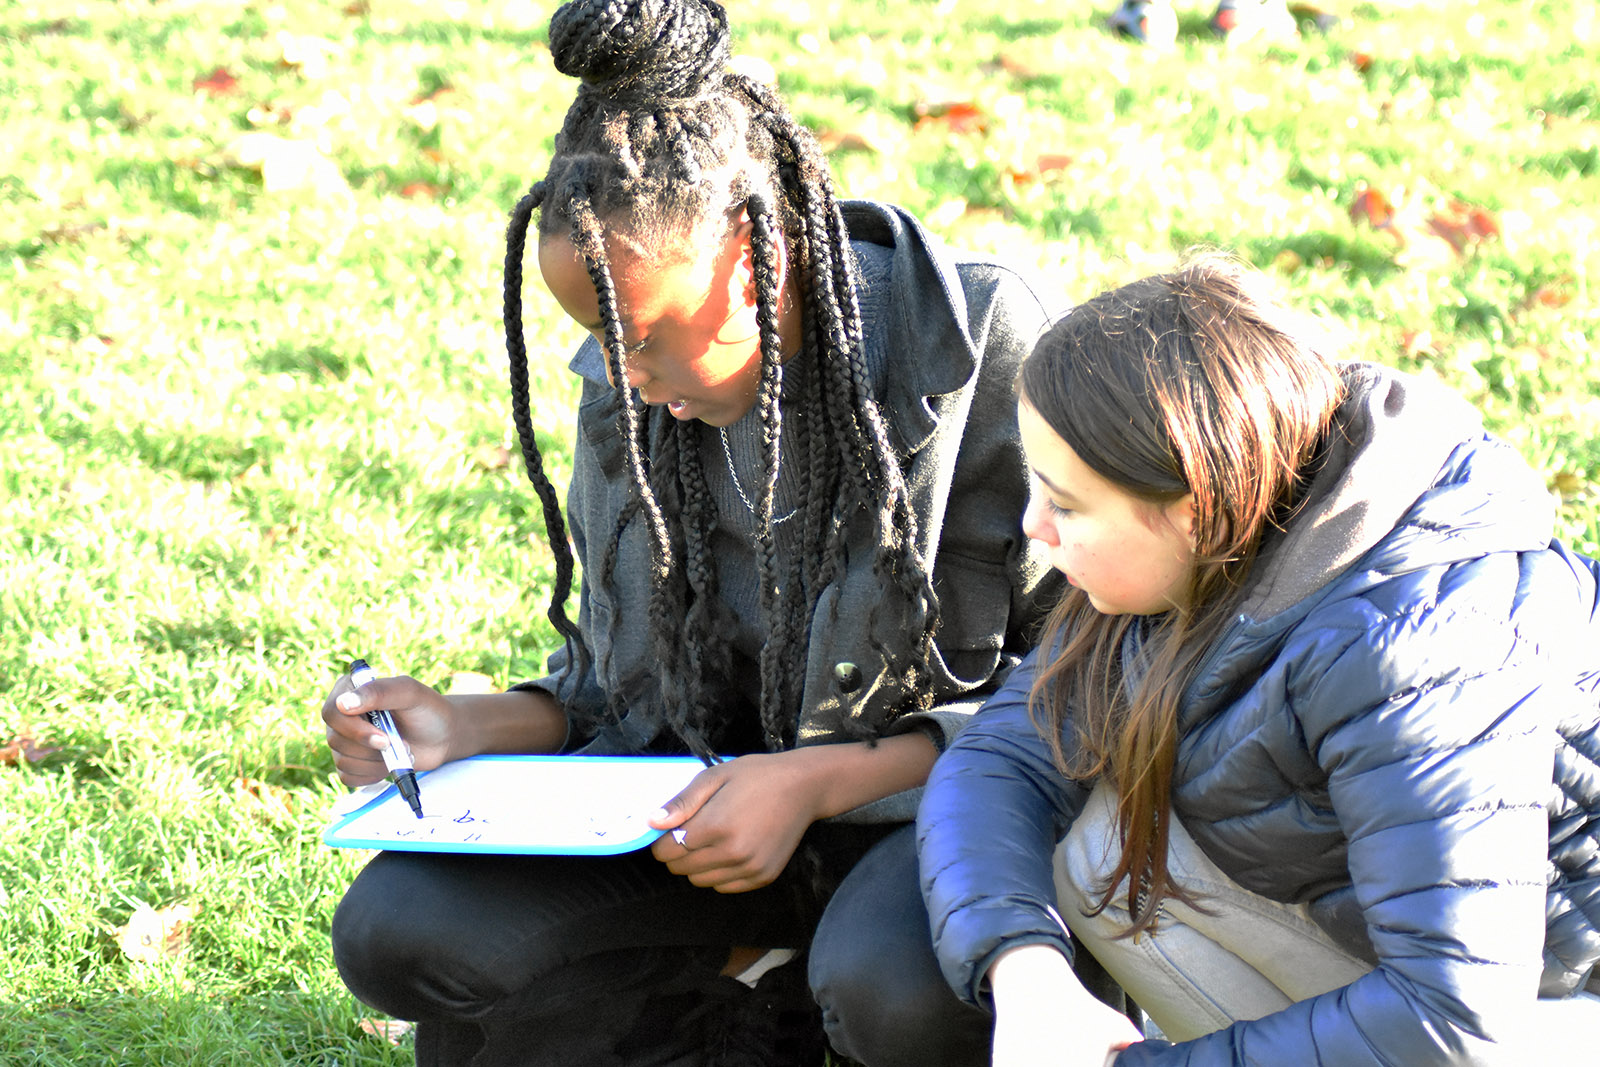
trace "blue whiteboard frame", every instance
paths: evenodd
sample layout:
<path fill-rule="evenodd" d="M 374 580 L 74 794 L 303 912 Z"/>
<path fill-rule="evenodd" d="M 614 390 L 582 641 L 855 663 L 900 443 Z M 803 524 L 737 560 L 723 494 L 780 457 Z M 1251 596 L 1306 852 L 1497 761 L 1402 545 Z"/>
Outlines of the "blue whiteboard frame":
<path fill-rule="evenodd" d="M 575 838 L 568 826 L 559 831 L 523 810 L 496 811 L 496 840 L 462 840 L 455 831 L 441 840 L 420 826 L 418 836 L 395 837 L 384 829 L 391 824 L 409 828 L 414 817 L 392 783 L 353 811 L 339 813 L 324 832 L 323 841 L 331 847 L 373 850 L 501 854 L 611 855 L 648 846 L 664 832 L 641 824 L 654 808 L 671 797 L 706 766 L 695 757 L 482 755 L 471 757 L 416 775 L 425 816 L 429 805 L 429 781 L 459 783 L 477 778 L 487 791 L 514 769 L 546 776 L 565 785 L 573 805 L 586 805 L 585 796 L 602 801 L 627 779 L 637 779 L 641 774 L 671 785 L 643 811 L 629 810 L 625 816 Z M 514 826 L 500 819 L 504 815 L 515 821 Z"/>

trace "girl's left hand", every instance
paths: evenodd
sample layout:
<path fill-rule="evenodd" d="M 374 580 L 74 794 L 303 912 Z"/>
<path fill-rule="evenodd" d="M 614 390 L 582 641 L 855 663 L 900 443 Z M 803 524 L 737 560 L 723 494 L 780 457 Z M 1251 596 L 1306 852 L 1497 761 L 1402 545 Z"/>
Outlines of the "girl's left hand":
<path fill-rule="evenodd" d="M 726 893 L 746 892 L 769 884 L 782 872 L 807 828 L 818 816 L 818 796 L 813 778 L 793 752 L 746 755 L 705 769 L 650 820 L 651 827 L 673 831 L 663 835 L 651 847 L 652 854 L 674 873 L 688 877 L 693 884 Z"/>

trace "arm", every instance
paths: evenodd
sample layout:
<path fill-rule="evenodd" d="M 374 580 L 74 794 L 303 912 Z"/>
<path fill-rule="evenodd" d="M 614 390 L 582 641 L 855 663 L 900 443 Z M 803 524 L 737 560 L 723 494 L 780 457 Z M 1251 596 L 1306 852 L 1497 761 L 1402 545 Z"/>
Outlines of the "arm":
<path fill-rule="evenodd" d="M 1088 797 L 1084 785 L 1065 779 L 1052 765 L 1048 749 L 1027 715 L 1027 698 L 1037 656 L 1036 652 L 1023 661 L 938 762 L 930 776 L 917 821 L 922 878 L 936 953 L 948 983 L 960 998 L 981 1006 L 987 1001 L 990 967 L 1004 951 L 1032 944 L 1046 945 L 1070 961 L 1072 950 L 1056 908 L 1051 862 L 1056 843 Z"/>
<path fill-rule="evenodd" d="M 1382 588 L 1337 606 L 1338 617 L 1312 618 L 1282 653 L 1294 663 L 1287 687 L 1310 752 L 1327 773 L 1332 805 L 1348 841 L 1349 871 L 1380 964 L 1351 985 L 1176 1047 L 1149 1042 L 1124 1052 L 1118 1067 L 1272 1065 L 1301 1062 L 1418 1067 L 1518 1062 L 1519 1028 L 1537 994 L 1543 940 L 1547 825 L 1543 805 L 1551 780 L 1550 706 L 1564 682 L 1540 688 L 1556 672 L 1544 654 L 1562 614 L 1539 592 L 1538 559 L 1505 554 L 1435 573 L 1439 597 L 1419 606 L 1387 603 Z M 1508 621 L 1506 602 L 1519 602 Z M 1472 591 L 1451 597 L 1449 586 Z"/>
<path fill-rule="evenodd" d="M 729 894 L 766 886 L 783 870 L 805 830 L 814 822 L 922 784 L 938 752 L 926 735 L 917 732 L 884 739 L 876 744 L 841 743 L 806 746 L 778 753 L 751 754 L 708 768 L 668 803 L 650 825 L 664 829 L 683 828 L 684 841 L 665 834 L 651 848 L 673 873 L 688 876 L 691 882 Z"/>
<path fill-rule="evenodd" d="M 326 699 L 321 713 L 341 782 L 353 787 L 380 780 L 387 774 L 380 752 L 385 743 L 381 733 L 364 717 L 367 711 L 382 709 L 391 711 L 415 758 L 417 770 L 428 770 L 453 760 L 484 753 L 543 753 L 557 751 L 566 733 L 566 718 L 550 694 L 535 690 L 448 697 L 410 677 L 382 678 L 355 690 L 346 676 L 340 678 Z"/>

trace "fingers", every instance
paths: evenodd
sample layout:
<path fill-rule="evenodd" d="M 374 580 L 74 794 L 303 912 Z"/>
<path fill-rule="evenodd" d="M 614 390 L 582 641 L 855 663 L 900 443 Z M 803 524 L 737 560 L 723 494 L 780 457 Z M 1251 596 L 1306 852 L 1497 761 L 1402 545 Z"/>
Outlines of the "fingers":
<path fill-rule="evenodd" d="M 724 773 L 719 765 L 702 771 L 682 790 L 663 804 L 649 819 L 649 824 L 656 829 L 675 829 L 696 815 L 724 785 Z"/>
<path fill-rule="evenodd" d="M 384 708 L 385 690 L 393 690 L 393 685 L 379 689 L 382 682 L 405 681 L 401 679 L 381 680 L 359 688 L 353 686 L 348 675 L 340 677 L 325 699 L 321 712 L 327 744 L 334 755 L 335 768 L 342 783 L 348 786 L 365 785 L 385 777 L 388 772 L 380 753 L 385 744 L 384 736 L 365 717 L 366 712 Z"/>

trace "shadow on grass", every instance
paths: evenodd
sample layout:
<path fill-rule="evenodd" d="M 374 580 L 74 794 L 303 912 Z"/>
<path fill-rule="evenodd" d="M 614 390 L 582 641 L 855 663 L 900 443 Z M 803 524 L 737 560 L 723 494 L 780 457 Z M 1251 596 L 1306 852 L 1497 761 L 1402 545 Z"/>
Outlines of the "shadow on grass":
<path fill-rule="evenodd" d="M 275 995 L 217 999 L 185 994 L 138 993 L 26 1003 L 0 1003 L 0 1061 L 11 1067 L 64 1067 L 69 1064 L 126 1067 L 288 1067 L 336 1067 L 399 1067 L 413 1063 L 409 1038 L 397 1046 L 360 1030 L 360 1019 L 371 1013 L 348 996 L 287 993 Z"/>

